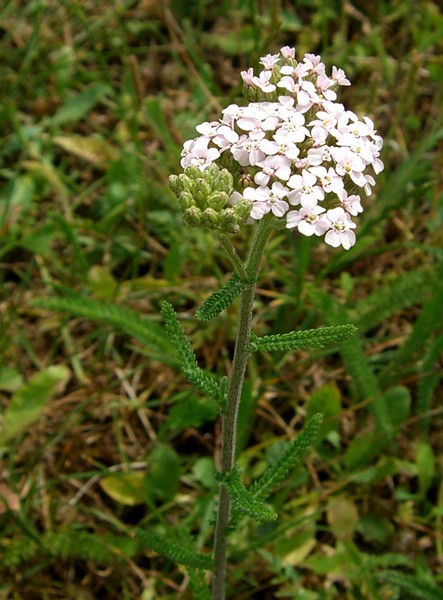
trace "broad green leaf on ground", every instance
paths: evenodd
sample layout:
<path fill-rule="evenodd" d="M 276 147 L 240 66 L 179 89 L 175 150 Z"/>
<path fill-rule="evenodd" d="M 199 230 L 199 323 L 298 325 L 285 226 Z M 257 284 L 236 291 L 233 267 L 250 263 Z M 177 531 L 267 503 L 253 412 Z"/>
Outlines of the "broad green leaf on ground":
<path fill-rule="evenodd" d="M 89 270 L 87 276 L 88 283 L 91 288 L 99 300 L 111 300 L 115 297 L 118 287 L 118 282 L 112 274 L 107 268 L 100 265 L 93 265 Z"/>
<path fill-rule="evenodd" d="M 133 471 L 133 472 L 113 474 L 103 477 L 100 482 L 100 487 L 114 500 L 120 504 L 130 506 L 134 506 L 145 503 L 146 499 L 146 494 L 144 484 L 145 472 L 141 471 Z"/>
<path fill-rule="evenodd" d="M 308 420 L 317 413 L 323 414 L 323 422 L 317 435 L 316 443 L 317 444 L 327 437 L 330 432 L 338 430 L 338 420 L 341 409 L 341 401 L 340 392 L 335 383 L 328 383 L 314 392 L 308 402 L 307 411 L 307 418 Z"/>
<path fill-rule="evenodd" d="M 421 496 L 425 496 L 432 483 L 435 474 L 436 466 L 436 461 L 434 451 L 431 445 L 421 440 L 417 445 L 416 450 L 416 461 L 419 484 L 419 493 Z"/>
<path fill-rule="evenodd" d="M 152 452 L 149 458 L 149 468 L 146 474 L 144 482 L 146 493 L 152 500 L 160 498 L 165 501 L 171 500 L 175 495 L 178 489 L 180 473 L 180 460 L 178 455 L 172 447 L 164 444 L 158 444 Z"/>
<path fill-rule="evenodd" d="M 60 125 L 81 120 L 87 115 L 97 102 L 104 98 L 110 91 L 110 87 L 103 82 L 98 82 L 82 92 L 78 94 L 72 95 L 50 120 L 52 125 Z"/>
<path fill-rule="evenodd" d="M 339 496 L 332 499 L 327 510 L 327 521 L 336 539 L 341 540 L 351 540 L 357 528 L 359 517 L 357 506 L 351 498 L 346 496 Z"/>
<path fill-rule="evenodd" d="M 36 374 L 24 385 L 19 388 L 13 395 L 10 402 L 3 415 L 0 433 L 0 444 L 3 444 L 19 433 L 24 431 L 30 425 L 36 421 L 42 414 L 51 398 L 55 395 L 59 387 L 66 383 L 70 375 L 69 369 L 62 365 L 58 365 L 49 367 Z"/>
<path fill-rule="evenodd" d="M 91 136 L 72 135 L 68 136 L 57 136 L 53 138 L 53 143 L 69 153 L 74 155 L 99 168 L 106 168 L 110 162 L 119 159 L 119 151 L 106 140 L 97 136 Z"/>

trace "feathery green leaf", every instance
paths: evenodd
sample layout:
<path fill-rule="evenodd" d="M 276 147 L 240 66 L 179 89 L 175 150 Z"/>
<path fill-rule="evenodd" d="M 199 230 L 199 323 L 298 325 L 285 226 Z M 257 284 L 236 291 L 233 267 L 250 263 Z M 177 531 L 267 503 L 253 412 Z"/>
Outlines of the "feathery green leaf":
<path fill-rule="evenodd" d="M 348 324 L 346 325 L 341 325 L 281 334 L 258 337 L 253 334 L 249 345 L 249 352 L 259 351 L 268 351 L 301 350 L 309 348 L 323 348 L 327 346 L 335 345 L 351 337 L 357 330 L 355 326 Z"/>
<path fill-rule="evenodd" d="M 415 598 L 422 600 L 443 600 L 443 590 L 432 583 L 414 576 L 394 571 L 385 571 L 378 574 L 378 578 L 399 588 Z"/>
<path fill-rule="evenodd" d="M 218 402 L 220 399 L 220 385 L 217 377 L 211 373 L 207 373 L 200 368 L 190 343 L 184 331 L 180 325 L 174 309 L 170 303 L 163 301 L 161 310 L 162 315 L 169 338 L 179 359 L 180 366 L 183 373 L 191 384 L 204 393 Z"/>
<path fill-rule="evenodd" d="M 422 374 L 418 384 L 417 395 L 417 411 L 419 415 L 423 415 L 428 412 L 431 408 L 434 395 L 434 391 L 438 384 L 441 378 L 441 373 L 439 368 L 439 364 L 443 350 L 443 334 L 440 334 L 433 342 L 422 361 L 422 366 L 421 370 Z M 428 430 L 430 423 L 430 418 L 427 414 L 420 423 L 423 435 Z"/>
<path fill-rule="evenodd" d="M 230 306 L 237 296 L 241 293 L 245 286 L 245 282 L 241 280 L 238 274 L 235 271 L 232 276 L 223 287 L 222 289 L 213 293 L 207 298 L 202 306 L 197 310 L 196 315 L 197 318 L 203 321 L 207 321 L 217 316 L 225 309 Z"/>
<path fill-rule="evenodd" d="M 407 272 L 386 283 L 358 302 L 350 314 L 352 321 L 356 323 L 359 329 L 363 332 L 367 331 L 371 329 L 384 321 L 393 314 L 413 304 L 423 301 L 431 292 L 431 281 L 430 274 L 428 269 L 419 269 Z"/>
<path fill-rule="evenodd" d="M 260 500 L 256 499 L 252 493 L 243 485 L 237 465 L 228 473 L 220 475 L 220 479 L 225 485 L 234 507 L 244 514 L 253 518 L 260 522 L 271 521 L 277 519 L 277 514 L 271 507 Z"/>
<path fill-rule="evenodd" d="M 148 548 L 177 564 L 182 564 L 190 567 L 207 570 L 211 569 L 212 562 L 210 557 L 190 550 L 188 546 L 171 540 L 150 531 L 142 530 L 137 528 L 136 531 L 137 538 Z"/>
<path fill-rule="evenodd" d="M 177 364 L 173 359 L 173 348 L 160 326 L 149 319 L 142 318 L 137 311 L 111 303 L 103 302 L 76 294 L 71 294 L 67 297 L 41 298 L 32 301 L 32 306 L 66 313 L 94 321 L 103 322 L 119 329 L 138 340 L 152 350 L 167 364 Z"/>
<path fill-rule="evenodd" d="M 194 600 L 212 600 L 211 592 L 206 581 L 204 572 L 200 569 L 196 569 L 188 567 L 188 572 L 190 580 L 190 589 L 192 593 Z"/>
<path fill-rule="evenodd" d="M 268 468 L 264 473 L 249 489 L 249 491 L 255 499 L 262 499 L 267 497 L 272 491 L 277 486 L 285 479 L 287 475 L 299 462 L 309 447 L 313 442 L 320 428 L 323 416 L 317 412 L 308 422 L 304 428 L 277 460 L 275 464 Z"/>

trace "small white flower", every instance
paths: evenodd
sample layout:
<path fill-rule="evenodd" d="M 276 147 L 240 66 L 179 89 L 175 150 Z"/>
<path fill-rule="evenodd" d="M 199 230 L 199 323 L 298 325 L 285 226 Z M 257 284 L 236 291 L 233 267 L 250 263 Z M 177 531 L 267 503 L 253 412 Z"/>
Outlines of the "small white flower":
<path fill-rule="evenodd" d="M 215 148 L 208 148 L 208 144 L 209 140 L 204 137 L 196 138 L 189 148 L 187 155 L 182 159 L 181 164 L 183 168 L 190 166 L 197 166 L 200 170 L 204 170 L 210 164 L 220 157 L 220 152 Z"/>
<path fill-rule="evenodd" d="M 245 84 L 249 86 L 253 84 L 254 73 L 253 68 L 249 68 L 247 71 L 243 71 L 241 72 L 241 76 Z"/>
<path fill-rule="evenodd" d="M 276 133 L 286 136 L 288 140 L 295 143 L 299 143 L 304 141 L 310 134 L 309 130 L 304 125 L 305 120 L 302 114 L 294 111 L 282 124 Z"/>
<path fill-rule="evenodd" d="M 335 147 L 330 150 L 336 163 L 336 172 L 342 176 L 348 175 L 356 185 L 363 187 L 366 182 L 363 172 L 365 168 L 365 164 L 361 158 L 346 147 Z"/>
<path fill-rule="evenodd" d="M 284 181 L 287 181 L 291 175 L 290 164 L 291 166 L 291 161 L 287 157 L 281 156 L 267 156 L 264 161 L 259 162 L 256 166 L 259 166 L 262 170 L 255 174 L 254 181 L 258 186 L 265 186 L 269 183 L 270 178 L 274 176 Z"/>
<path fill-rule="evenodd" d="M 280 51 L 281 55 L 287 60 L 291 58 L 295 58 L 295 48 L 292 48 L 288 46 L 286 46 L 280 49 Z"/>
<path fill-rule="evenodd" d="M 356 226 L 343 208 L 340 207 L 327 211 L 326 216 L 330 224 L 330 228 L 327 232 L 325 238 L 326 243 L 334 247 L 343 246 L 343 248 L 348 249 L 355 244 L 355 233 L 351 230 L 356 227 Z"/>
<path fill-rule="evenodd" d="M 272 71 L 262 71 L 259 75 L 259 77 L 253 77 L 253 84 L 260 88 L 263 92 L 267 93 L 275 91 L 276 86 L 270 82 L 272 75 Z"/>
<path fill-rule="evenodd" d="M 308 53 L 304 55 L 303 61 L 309 68 L 312 73 L 316 73 L 318 75 L 325 75 L 325 64 L 321 61 L 321 57 L 313 54 Z"/>
<path fill-rule="evenodd" d="M 290 229 L 297 227 L 299 232 L 306 236 L 310 236 L 314 235 L 321 236 L 329 229 L 329 220 L 322 215 L 325 211 L 324 207 L 317 206 L 312 207 L 304 207 L 299 210 L 292 210 L 287 213 L 287 223 L 286 227 Z"/>
<path fill-rule="evenodd" d="M 354 216 L 356 216 L 363 211 L 363 207 L 361 205 L 361 199 L 359 195 L 352 195 L 348 196 L 345 190 L 340 198 L 342 206 L 346 212 Z"/>
<path fill-rule="evenodd" d="M 307 157 L 307 161 L 309 165 L 315 166 L 319 166 L 325 163 L 328 163 L 332 161 L 331 147 L 327 146 L 328 145 L 324 145 L 317 148 L 315 147 L 308 150 Z"/>
<path fill-rule="evenodd" d="M 301 175 L 294 175 L 288 180 L 287 185 L 295 191 L 288 193 L 288 199 L 291 204 L 300 204 L 304 207 L 309 207 L 311 208 L 316 205 L 318 201 L 324 199 L 324 191 L 320 186 L 316 185 L 317 177 L 307 169 L 303 170 Z"/>
<path fill-rule="evenodd" d="M 265 68 L 265 69 L 269 69 L 272 70 L 277 64 L 280 57 L 279 54 L 271 55 L 272 54 L 268 54 L 265 56 L 261 57 L 260 62 Z"/>
<path fill-rule="evenodd" d="M 345 71 L 341 69 L 334 66 L 332 68 L 332 78 L 338 85 L 345 86 L 350 86 L 351 84 L 350 82 L 346 77 Z"/>
<path fill-rule="evenodd" d="M 268 187 L 261 186 L 256 189 L 255 198 L 258 203 L 266 203 L 269 208 L 268 212 L 272 211 L 275 216 L 282 217 L 287 211 L 289 207 L 288 203 L 282 199 L 288 194 L 288 189 L 284 187 L 280 182 L 274 182 L 270 190 Z"/>
<path fill-rule="evenodd" d="M 332 192 L 339 195 L 344 191 L 344 184 L 342 179 L 331 166 L 328 170 L 322 166 L 315 167 L 311 167 L 310 171 L 321 181 L 322 188 L 327 194 Z"/>

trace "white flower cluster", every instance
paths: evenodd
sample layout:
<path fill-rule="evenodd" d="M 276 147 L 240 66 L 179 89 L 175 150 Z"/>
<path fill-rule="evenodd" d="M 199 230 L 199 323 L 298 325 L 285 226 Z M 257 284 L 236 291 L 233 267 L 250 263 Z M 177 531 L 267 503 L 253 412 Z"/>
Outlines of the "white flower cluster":
<path fill-rule="evenodd" d="M 384 141 L 375 131 L 373 122 L 367 117 L 360 119 L 336 100 L 337 96 L 334 90 L 337 86 L 350 84 L 343 70 L 333 67 L 331 77 L 327 77 L 325 66 L 320 57 L 312 54 L 306 54 L 301 62 L 296 61 L 294 48 L 283 47 L 279 54 L 263 56 L 260 61 L 264 68 L 257 76 L 251 68 L 241 73 L 247 98 L 252 101 L 244 107 L 233 104 L 222 111 L 223 117 L 218 121 L 203 123 L 196 128 L 200 135 L 184 144 L 181 163 L 182 167 L 195 166 L 202 170 L 214 162 L 230 169 L 238 183 L 230 198 L 232 205 L 244 198 L 251 202 L 251 221 L 258 220 L 271 211 L 277 217 L 286 218 L 286 226 L 308 236 L 325 236 L 325 242 L 334 247 L 342 246 L 348 250 L 355 242 L 354 223 L 350 217 L 362 212 L 361 189 L 369 196 L 375 182 L 373 176 L 367 172 L 370 166 L 376 175 L 384 168 L 379 156 Z"/>

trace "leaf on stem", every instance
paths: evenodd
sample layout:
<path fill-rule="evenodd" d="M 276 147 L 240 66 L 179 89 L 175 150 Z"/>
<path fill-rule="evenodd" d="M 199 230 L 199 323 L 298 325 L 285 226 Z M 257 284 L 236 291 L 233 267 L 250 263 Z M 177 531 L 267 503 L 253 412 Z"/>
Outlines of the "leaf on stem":
<path fill-rule="evenodd" d="M 178 543 L 155 533 L 137 528 L 136 531 L 137 538 L 143 543 L 143 545 L 177 564 L 180 564 L 199 569 L 210 570 L 212 565 L 211 557 L 190 550 L 186 545 Z"/>
<path fill-rule="evenodd" d="M 160 326 L 149 319 L 141 317 L 137 311 L 108 302 L 103 302 L 77 294 L 71 293 L 66 297 L 40 298 L 32 301 L 32 306 L 66 313 L 94 321 L 100 321 L 117 328 L 138 340 L 147 347 L 153 356 L 158 356 L 167 364 L 173 364 L 172 357 L 172 347 Z"/>
<path fill-rule="evenodd" d="M 268 505 L 262 501 L 255 498 L 253 494 L 246 489 L 240 478 L 240 473 L 238 467 L 234 467 L 230 472 L 221 475 L 220 478 L 225 485 L 234 507 L 242 513 L 255 519 L 260 522 L 271 521 L 277 519 L 277 513 Z"/>
<path fill-rule="evenodd" d="M 197 318 L 203 321 L 207 321 L 217 316 L 225 309 L 230 306 L 235 299 L 243 290 L 246 284 L 245 282 L 241 280 L 238 274 L 234 272 L 231 278 L 227 282 L 222 289 L 215 292 L 209 296 L 201 307 L 197 310 L 196 315 Z"/>
<path fill-rule="evenodd" d="M 220 403 L 220 385 L 217 377 L 210 373 L 203 371 L 198 365 L 194 352 L 186 335 L 179 323 L 174 309 L 170 303 L 164 301 L 161 310 L 167 333 L 179 359 L 180 367 L 187 380 L 198 389 Z"/>
<path fill-rule="evenodd" d="M 292 441 L 287 449 L 279 458 L 276 463 L 267 469 L 264 473 L 257 481 L 253 483 L 249 490 L 253 498 L 258 499 L 266 498 L 272 491 L 277 486 L 284 480 L 289 472 L 294 469 L 316 437 L 322 423 L 323 417 L 319 412 L 310 419 L 305 427 L 297 437 Z"/>
<path fill-rule="evenodd" d="M 267 351 L 302 350 L 310 348 L 322 348 L 335 345 L 351 337 L 358 329 L 350 323 L 345 325 L 341 325 L 281 334 L 271 335 L 260 337 L 252 335 L 249 347 L 250 352 L 259 351 Z"/>

